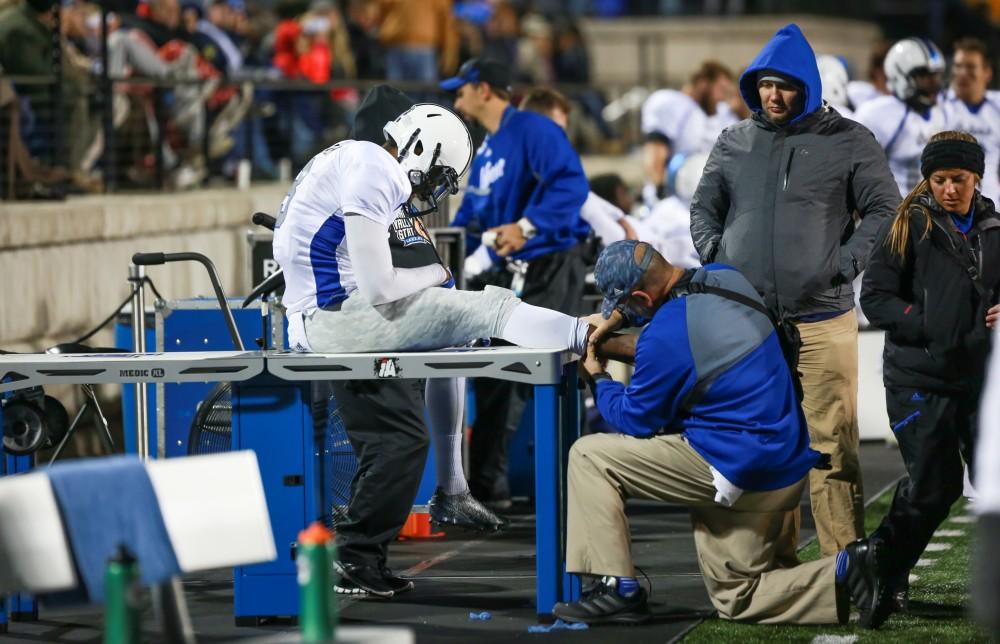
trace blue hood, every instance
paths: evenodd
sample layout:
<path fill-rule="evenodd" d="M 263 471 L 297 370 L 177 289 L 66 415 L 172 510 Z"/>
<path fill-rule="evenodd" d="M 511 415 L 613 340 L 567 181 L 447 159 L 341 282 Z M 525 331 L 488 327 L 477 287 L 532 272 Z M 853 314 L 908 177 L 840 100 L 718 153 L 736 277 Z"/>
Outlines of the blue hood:
<path fill-rule="evenodd" d="M 765 46 L 741 76 L 739 84 L 742 97 L 751 110 L 756 113 L 762 113 L 762 107 L 757 87 L 757 73 L 764 70 L 772 70 L 782 75 L 792 77 L 804 86 L 805 92 L 802 112 L 794 117 L 789 123 L 794 123 L 822 107 L 822 86 L 814 52 L 798 26 L 794 23 L 782 27 Z"/>

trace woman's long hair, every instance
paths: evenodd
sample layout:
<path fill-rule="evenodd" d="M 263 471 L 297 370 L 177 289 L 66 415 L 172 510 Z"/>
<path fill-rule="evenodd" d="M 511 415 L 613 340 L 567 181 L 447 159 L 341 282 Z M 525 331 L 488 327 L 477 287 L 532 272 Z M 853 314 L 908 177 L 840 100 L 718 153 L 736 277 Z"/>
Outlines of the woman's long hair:
<path fill-rule="evenodd" d="M 897 209 L 891 229 L 885 243 L 898 255 L 901 261 L 905 259 L 905 252 L 909 239 L 911 211 L 918 208 L 924 215 L 926 219 L 926 224 L 921 239 L 926 239 L 930 233 L 932 225 L 931 214 L 922 204 L 913 204 L 915 197 L 930 191 L 928 179 L 923 179 L 903 200 Z M 946 140 L 960 141 L 978 144 L 978 140 L 969 133 L 958 131 L 945 131 L 934 135 L 929 139 L 928 144 Z M 980 182 L 982 178 L 976 175 Z"/>

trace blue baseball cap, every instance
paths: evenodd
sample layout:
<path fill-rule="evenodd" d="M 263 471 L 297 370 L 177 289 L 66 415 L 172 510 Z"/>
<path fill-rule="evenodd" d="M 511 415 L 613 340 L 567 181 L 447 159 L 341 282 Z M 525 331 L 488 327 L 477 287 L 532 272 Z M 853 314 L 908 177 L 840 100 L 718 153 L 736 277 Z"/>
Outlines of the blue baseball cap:
<path fill-rule="evenodd" d="M 465 62 L 459 69 L 457 75 L 440 82 L 440 88 L 447 91 L 454 91 L 468 83 L 478 83 L 483 82 L 495 88 L 512 92 L 509 67 L 495 60 L 487 59 L 472 58 Z"/>
<path fill-rule="evenodd" d="M 653 248 L 649 244 L 636 240 L 622 240 L 610 244 L 600 255 L 596 264 L 594 274 L 597 285 L 604 297 L 601 310 L 602 315 L 606 320 L 619 305 L 622 299 L 636 287 L 651 263 L 654 256 Z M 639 261 L 635 259 L 636 249 L 641 244 L 646 248 Z"/>

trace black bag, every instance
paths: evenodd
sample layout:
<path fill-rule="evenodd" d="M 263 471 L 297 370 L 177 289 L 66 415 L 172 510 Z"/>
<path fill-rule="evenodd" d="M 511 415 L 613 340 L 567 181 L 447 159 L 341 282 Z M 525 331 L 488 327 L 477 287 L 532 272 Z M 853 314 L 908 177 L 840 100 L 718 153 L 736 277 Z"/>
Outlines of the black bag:
<path fill-rule="evenodd" d="M 741 293 L 727 289 L 701 283 L 689 283 L 686 287 L 686 294 L 695 293 L 707 293 L 719 296 L 752 308 L 765 315 L 771 322 L 775 329 L 782 352 L 790 372 L 797 401 L 801 404 L 803 400 L 803 390 L 801 380 L 801 375 L 798 369 L 799 357 L 802 344 L 800 333 L 795 324 L 789 318 L 779 319 L 762 303 Z"/>

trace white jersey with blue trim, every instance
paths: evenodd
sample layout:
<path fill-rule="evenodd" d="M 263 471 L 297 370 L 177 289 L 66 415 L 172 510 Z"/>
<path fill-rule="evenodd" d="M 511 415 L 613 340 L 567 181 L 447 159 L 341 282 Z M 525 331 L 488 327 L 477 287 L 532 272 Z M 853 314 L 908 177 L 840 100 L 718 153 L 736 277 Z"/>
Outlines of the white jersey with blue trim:
<path fill-rule="evenodd" d="M 339 143 L 316 155 L 301 171 L 281 204 L 273 242 L 274 258 L 284 271 L 286 286 L 282 302 L 289 314 L 297 313 L 310 314 L 315 310 L 325 308 L 344 300 L 358 289 L 345 238 L 344 213 L 354 213 L 383 224 L 388 232 L 401 207 L 409 197 L 412 189 L 406 173 L 395 158 L 383 148 L 370 142 L 347 140 Z"/>
<path fill-rule="evenodd" d="M 978 140 L 985 153 L 985 170 L 981 186 L 981 193 L 995 203 L 1000 197 L 1000 92 L 988 91 L 984 100 L 977 106 L 970 106 L 956 97 L 950 88 L 945 99 L 948 105 L 955 115 L 958 124 L 952 128 L 970 133 Z"/>
<path fill-rule="evenodd" d="M 855 112 L 862 104 L 884 95 L 870 82 L 861 80 L 853 80 L 848 82 L 847 87 L 847 95 L 848 101 Z"/>
<path fill-rule="evenodd" d="M 866 126 L 874 135 L 881 147 L 885 150 L 890 168 L 901 194 L 906 195 L 921 181 L 920 164 L 921 153 L 932 135 L 956 127 L 954 111 L 941 100 L 930 108 L 925 115 L 918 113 L 894 96 L 884 95 L 863 104 L 856 110 L 854 120 Z"/>

